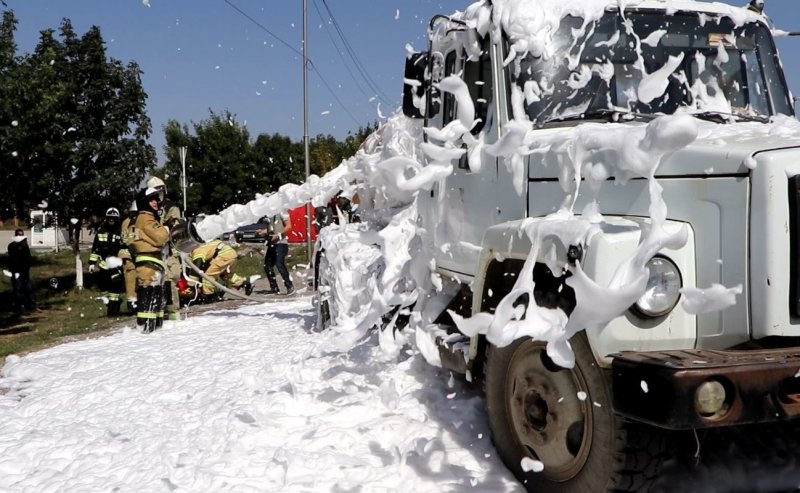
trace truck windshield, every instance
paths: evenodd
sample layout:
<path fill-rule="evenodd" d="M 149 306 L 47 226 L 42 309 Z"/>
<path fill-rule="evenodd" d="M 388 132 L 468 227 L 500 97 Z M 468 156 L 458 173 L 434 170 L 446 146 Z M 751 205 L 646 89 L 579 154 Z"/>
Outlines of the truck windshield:
<path fill-rule="evenodd" d="M 680 111 L 705 114 L 719 113 L 745 117 L 763 117 L 778 114 L 793 115 L 793 109 L 770 33 L 764 25 L 756 23 L 735 24 L 730 18 L 706 16 L 695 13 L 629 12 L 623 17 L 616 11 L 607 13 L 597 21 L 584 23 L 583 19 L 569 16 L 564 18 L 553 39 L 552 48 L 547 56 L 537 57 L 527 54 L 517 57 L 510 66 L 511 78 L 522 92 L 525 112 L 532 122 L 540 125 L 552 120 L 608 114 L 608 110 L 641 114 L 670 114 Z"/>

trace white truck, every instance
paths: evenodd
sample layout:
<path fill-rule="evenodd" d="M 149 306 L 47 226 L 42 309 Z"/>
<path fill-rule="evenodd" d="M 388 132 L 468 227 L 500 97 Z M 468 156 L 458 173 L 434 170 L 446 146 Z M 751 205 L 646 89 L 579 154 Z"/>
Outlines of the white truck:
<path fill-rule="evenodd" d="M 425 359 L 483 384 L 492 439 L 505 464 L 531 492 L 645 491 L 653 486 L 674 439 L 700 443 L 703 430 L 738 430 L 749 424 L 788 423 L 800 414 L 800 129 L 762 0 L 743 8 L 717 3 L 677 0 L 477 0 L 463 12 L 431 19 L 427 52 L 409 54 L 405 69 L 403 110 L 368 140 L 358 154 L 331 172 L 205 219 L 195 228 L 200 238 L 210 238 L 260 217 L 312 201 L 321 205 L 337 194 L 359 194 L 361 223 L 329 226 L 320 231 L 317 270 L 320 323 L 331 326 L 329 343 L 346 346 L 385 321 L 379 340 L 392 352 L 412 333 Z M 752 491 L 744 482 L 731 490 Z"/>
<path fill-rule="evenodd" d="M 437 321 L 451 330 L 437 338 L 442 366 L 482 380 L 494 443 L 505 463 L 531 492 L 645 491 L 656 475 L 672 431 L 789 420 L 800 414 L 800 167 L 800 132 L 768 19 L 759 0 L 745 8 L 694 1 L 561 1 L 485 0 L 454 16 L 436 16 L 430 22 L 428 51 L 408 56 L 405 75 L 404 114 L 423 121 L 425 145 L 462 153 L 451 160 L 452 173 L 419 194 L 419 215 L 432 243 L 436 274 L 461 286 Z M 450 157 L 428 151 L 428 161 L 445 162 Z"/>

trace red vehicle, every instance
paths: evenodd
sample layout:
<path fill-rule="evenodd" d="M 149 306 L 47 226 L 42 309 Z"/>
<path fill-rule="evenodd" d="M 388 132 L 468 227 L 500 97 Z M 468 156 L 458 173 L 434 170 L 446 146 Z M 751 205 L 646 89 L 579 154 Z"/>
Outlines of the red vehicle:
<path fill-rule="evenodd" d="M 289 236 L 288 241 L 291 243 L 301 243 L 306 242 L 307 231 L 306 212 L 306 206 L 304 205 L 290 210 L 289 209 L 290 221 L 292 225 L 292 230 Z M 314 207 L 309 205 L 312 220 L 311 227 L 311 237 L 312 241 L 315 241 L 317 236 L 317 229 L 313 221 Z"/>
<path fill-rule="evenodd" d="M 270 218 L 264 215 L 258 222 L 237 228 L 233 235 L 238 243 L 265 243 L 266 237 L 255 234 L 257 230 L 268 228 Z M 289 210 L 290 220 L 292 227 L 292 231 L 288 239 L 290 243 L 302 243 L 306 241 L 306 218 L 305 211 L 306 205 Z M 317 236 L 317 229 L 313 222 L 313 207 L 312 210 L 312 230 L 311 228 L 312 241 L 315 241 Z"/>

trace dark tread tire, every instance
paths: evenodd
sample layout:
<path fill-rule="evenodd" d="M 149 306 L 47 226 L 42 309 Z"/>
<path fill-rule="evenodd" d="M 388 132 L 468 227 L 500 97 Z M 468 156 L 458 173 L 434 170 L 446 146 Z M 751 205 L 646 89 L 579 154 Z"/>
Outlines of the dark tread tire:
<path fill-rule="evenodd" d="M 322 331 L 327 329 L 332 325 L 331 317 L 330 298 L 331 292 L 323 292 L 330 288 L 330 284 L 325 276 L 327 273 L 327 259 L 323 250 L 316 251 L 314 267 L 315 301 L 317 310 L 316 325 L 316 331 Z"/>
<path fill-rule="evenodd" d="M 484 369 L 484 387 L 488 417 L 494 443 L 502 460 L 529 491 L 540 493 L 634 492 L 651 491 L 664 463 L 671 455 L 671 441 L 668 433 L 653 427 L 624 420 L 612 412 L 609 376 L 597 365 L 585 334 L 581 332 L 570 340 L 576 359 L 576 365 L 571 374 L 578 388 L 588 394 L 584 423 L 590 423 L 582 436 L 580 451 L 567 477 L 548 477 L 547 464 L 543 472 L 526 472 L 522 469 L 521 460 L 532 455 L 531 450 L 523 445 L 523 439 L 518 437 L 512 422 L 509 388 L 517 387 L 508 380 L 512 372 L 508 365 L 519 364 L 521 354 L 531 350 L 532 345 L 544 348 L 543 344 L 523 338 L 504 348 L 489 346 Z"/>

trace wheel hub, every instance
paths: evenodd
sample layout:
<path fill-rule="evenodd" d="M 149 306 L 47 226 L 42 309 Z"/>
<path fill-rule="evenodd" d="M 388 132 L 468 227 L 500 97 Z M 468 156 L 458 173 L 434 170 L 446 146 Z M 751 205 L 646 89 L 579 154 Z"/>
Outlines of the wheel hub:
<path fill-rule="evenodd" d="M 508 407 L 514 433 L 526 455 L 543 462 L 545 468 L 542 474 L 555 481 L 565 481 L 577 474 L 586 462 L 591 443 L 592 410 L 590 402 L 578 399 L 578 392 L 587 392 L 587 388 L 579 367 L 568 369 L 559 368 L 545 361 L 545 348 L 542 344 L 531 342 L 520 346 L 512 358 L 508 370 L 507 385 Z"/>
<path fill-rule="evenodd" d="M 547 419 L 549 411 L 549 407 L 547 402 L 536 389 L 528 392 L 524 406 L 527 421 L 530 427 L 539 432 L 544 431 L 548 424 Z"/>

